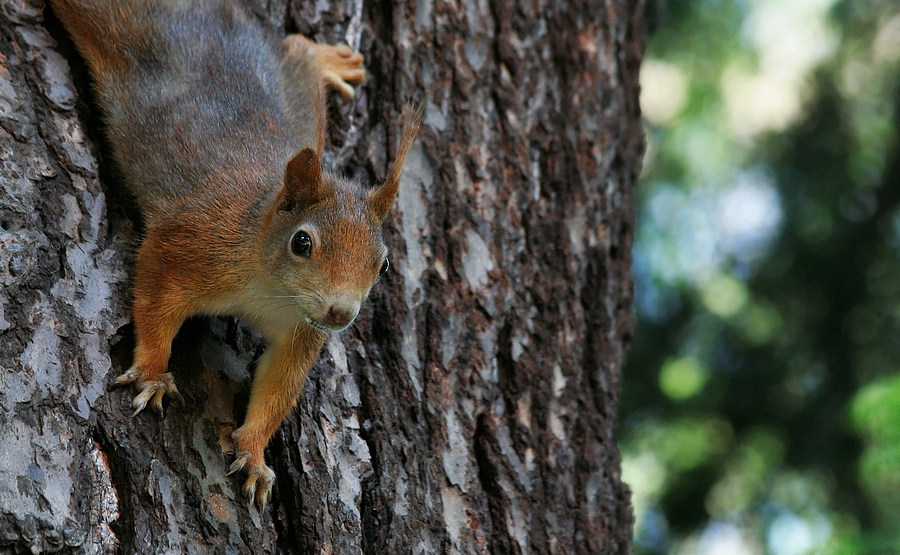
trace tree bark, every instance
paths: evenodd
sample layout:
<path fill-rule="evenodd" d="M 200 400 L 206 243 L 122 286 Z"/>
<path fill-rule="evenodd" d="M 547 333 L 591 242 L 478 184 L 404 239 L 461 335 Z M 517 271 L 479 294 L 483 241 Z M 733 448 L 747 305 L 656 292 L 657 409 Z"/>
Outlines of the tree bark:
<path fill-rule="evenodd" d="M 131 359 L 129 278 L 141 226 L 103 154 L 106 150 L 83 66 L 58 23 L 39 0 L 0 0 L 0 175 L 0 449 L 0 546 L 15 552 L 237 553 L 248 552 L 389 553 L 475 552 L 598 553 L 629 552 L 632 515 L 614 438 L 623 357 L 632 329 L 632 197 L 643 149 L 637 102 L 637 71 L 644 44 L 640 3 L 619 0 L 538 4 L 492 1 L 347 2 L 338 6 L 258 0 L 248 7 L 269 26 L 359 48 L 367 58 L 368 79 L 351 105 L 331 102 L 328 163 L 370 184 L 383 180 L 397 142 L 399 112 L 408 99 L 425 104 L 425 129 L 407 161 L 398 199 L 385 227 L 393 268 L 376 287 L 353 329 L 330 338 L 295 410 L 270 443 L 266 458 L 278 475 L 272 504 L 260 514 L 240 493 L 241 477 L 226 477 L 230 432 L 243 420 L 254 359 L 264 348 L 257 334 L 234 319 L 195 319 L 186 324 L 176 340 L 170 365 L 186 403 L 167 405 L 165 417 L 130 414 L 131 391 L 110 385 Z"/>

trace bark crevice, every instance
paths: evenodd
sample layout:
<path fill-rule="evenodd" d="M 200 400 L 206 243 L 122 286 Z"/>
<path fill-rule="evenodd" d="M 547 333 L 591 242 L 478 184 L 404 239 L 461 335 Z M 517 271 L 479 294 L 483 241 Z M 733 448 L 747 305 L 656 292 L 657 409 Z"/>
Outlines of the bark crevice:
<path fill-rule="evenodd" d="M 117 517 L 110 522 L 109 526 L 115 537 L 115 543 L 120 546 L 122 551 L 127 553 L 135 551 L 134 523 L 132 485 L 127 460 L 122 460 L 119 452 L 102 423 L 97 423 L 93 428 L 92 439 L 99 447 L 100 452 L 108 468 L 109 475 L 111 479 L 110 483 L 115 493 Z"/>
<path fill-rule="evenodd" d="M 487 550 L 492 553 L 519 553 L 518 547 L 509 535 L 505 525 L 506 513 L 504 506 L 504 494 L 499 484 L 499 473 L 496 466 L 499 455 L 499 451 L 494 442 L 495 435 L 491 429 L 490 421 L 492 417 L 486 414 L 481 414 L 478 418 L 474 437 L 473 448 L 478 471 L 477 475 L 480 486 L 485 496 L 488 509 L 487 518 L 482 522 L 482 526 L 488 539 Z"/>

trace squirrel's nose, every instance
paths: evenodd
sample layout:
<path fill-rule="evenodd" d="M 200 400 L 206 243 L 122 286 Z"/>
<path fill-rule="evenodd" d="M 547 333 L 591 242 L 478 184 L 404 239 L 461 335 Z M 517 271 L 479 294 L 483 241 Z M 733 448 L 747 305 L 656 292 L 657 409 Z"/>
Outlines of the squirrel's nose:
<path fill-rule="evenodd" d="M 329 324 L 335 327 L 343 327 L 348 325 L 356 316 L 356 312 L 335 306 L 331 306 L 327 313 L 326 319 Z"/>

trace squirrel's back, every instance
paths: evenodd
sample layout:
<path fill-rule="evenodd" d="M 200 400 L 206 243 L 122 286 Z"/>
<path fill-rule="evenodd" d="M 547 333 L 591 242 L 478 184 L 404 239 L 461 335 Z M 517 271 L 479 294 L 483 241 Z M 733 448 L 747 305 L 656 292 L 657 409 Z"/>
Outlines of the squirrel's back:
<path fill-rule="evenodd" d="M 186 203 L 207 204 L 220 196 L 223 183 L 235 194 L 246 193 L 247 198 L 258 196 L 260 188 L 279 187 L 286 161 L 300 147 L 286 118 L 281 87 L 280 40 L 232 4 L 213 0 L 53 0 L 53 6 L 88 64 L 94 78 L 114 154 L 147 219 L 153 220 L 156 214 Z"/>

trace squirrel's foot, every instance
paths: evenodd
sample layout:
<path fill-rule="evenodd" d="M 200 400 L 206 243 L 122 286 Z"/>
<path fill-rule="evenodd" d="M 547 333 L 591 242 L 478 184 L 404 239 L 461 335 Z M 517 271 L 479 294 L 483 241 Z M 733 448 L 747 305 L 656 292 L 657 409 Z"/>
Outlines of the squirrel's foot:
<path fill-rule="evenodd" d="M 167 393 L 183 403 L 183 398 L 178 391 L 171 373 L 164 373 L 159 375 L 154 379 L 146 379 L 144 374 L 140 369 L 132 368 L 115 379 L 118 385 L 134 384 L 138 392 L 132 402 L 132 406 L 135 410 L 132 416 L 137 416 L 148 404 L 159 413 L 162 414 L 162 400 Z"/>
<path fill-rule="evenodd" d="M 365 79 L 365 70 L 363 64 L 363 56 L 359 52 L 354 53 L 348 46 L 344 45 L 333 46 L 316 44 L 316 58 L 326 84 L 337 90 L 346 102 L 355 96 L 355 89 L 350 85 L 358 85 Z"/>
<path fill-rule="evenodd" d="M 225 475 L 230 475 L 242 469 L 246 470 L 248 476 L 242 488 L 244 495 L 248 497 L 251 504 L 255 501 L 260 511 L 264 508 L 270 497 L 275 477 L 275 473 L 263 462 L 252 462 L 253 456 L 249 451 L 237 451 L 233 462 Z"/>
<path fill-rule="evenodd" d="M 312 54 L 315 64 L 319 70 L 326 84 L 339 92 L 345 102 L 355 97 L 355 91 L 352 85 L 358 85 L 364 80 L 366 72 L 363 63 L 364 58 L 360 53 L 352 51 L 348 45 L 338 45 L 318 44 L 298 34 L 287 37 L 286 43 L 290 49 L 295 45 L 305 46 Z"/>

